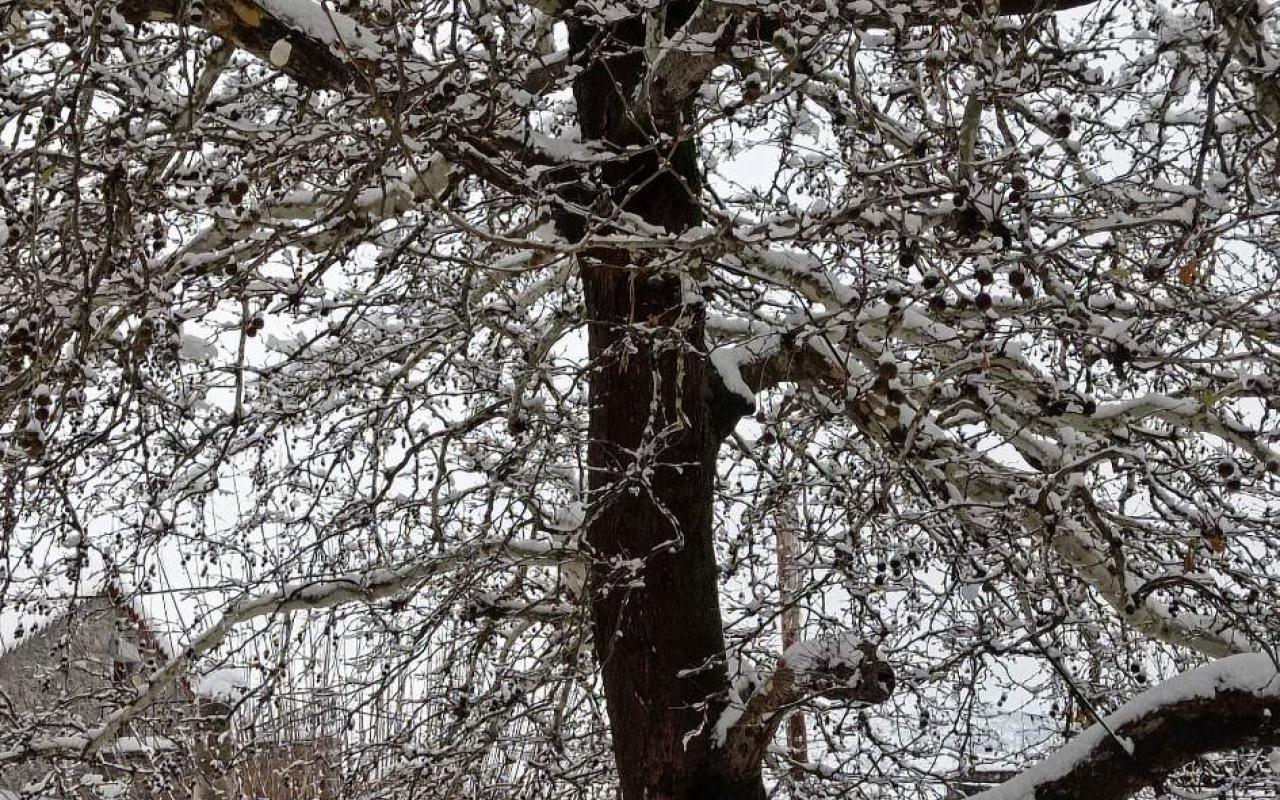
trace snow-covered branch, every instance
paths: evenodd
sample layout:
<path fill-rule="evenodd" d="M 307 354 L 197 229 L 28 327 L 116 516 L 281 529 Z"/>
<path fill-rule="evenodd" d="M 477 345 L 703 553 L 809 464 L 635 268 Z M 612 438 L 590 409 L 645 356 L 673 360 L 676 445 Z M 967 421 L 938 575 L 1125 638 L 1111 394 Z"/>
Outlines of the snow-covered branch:
<path fill-rule="evenodd" d="M 724 61 L 723 52 L 736 34 L 736 25 L 732 9 L 724 4 L 703 2 L 683 26 L 663 42 L 643 84 L 637 104 L 638 117 L 648 119 L 656 113 L 678 113 L 685 101 L 697 91 L 718 65 Z"/>
<path fill-rule="evenodd" d="M 1200 755 L 1248 747 L 1280 745 L 1280 674 L 1269 656 L 1243 653 L 1172 678 L 1143 693 L 1079 735 L 1048 758 L 1005 783 L 975 796 L 972 800 L 1074 800 L 1081 797 L 1120 800 L 1147 786 L 1157 785 L 1168 774 Z"/>
<path fill-rule="evenodd" d="M 177 0 L 123 0 L 119 6 L 121 13 L 131 21 L 184 21 L 207 30 L 271 64 L 306 86 L 341 91 L 357 80 L 363 69 L 373 69 L 376 76 L 376 62 L 385 56 L 384 50 L 371 33 L 351 17 L 307 0 L 209 0 L 191 8 Z"/>
<path fill-rule="evenodd" d="M 1154 597 L 1133 598 L 1134 591 L 1146 581 L 1125 564 L 1117 564 L 1107 549 L 1083 526 L 1067 518 L 1048 527 L 1042 509 L 1027 508 L 1022 525 L 1033 538 L 1045 537 L 1055 553 L 1132 627 L 1153 638 L 1216 658 L 1254 650 L 1245 634 L 1228 621 L 1183 610 L 1176 614 Z M 720 424 L 727 431 L 758 392 L 788 381 L 828 386 L 843 394 L 848 383 L 865 371 L 860 362 L 870 357 L 868 352 L 843 354 L 829 336 L 765 334 L 738 345 L 713 351 L 712 356 L 723 395 L 742 400 L 738 403 L 721 402 L 716 408 L 731 417 Z M 930 423 L 925 415 L 916 425 L 918 450 L 932 454 L 927 460 L 910 457 L 920 471 L 941 485 L 956 485 L 952 478 L 963 474 L 964 496 L 972 501 L 1004 505 L 1017 496 L 1033 496 L 1043 488 L 1033 475 L 1005 467 L 958 444 L 949 433 Z M 1073 422 L 1079 437 L 1108 434 L 1111 426 L 1155 416 L 1168 423 L 1229 439 L 1261 458 L 1275 459 L 1272 449 L 1245 434 L 1198 401 L 1149 395 L 1136 402 L 1106 404 L 1091 415 L 1072 415 L 1057 422 Z M 991 398 L 980 417 L 1028 460 L 1050 471 L 1061 459 L 1061 449 L 1056 443 L 1032 435 L 1027 426 L 1010 418 L 996 399 Z M 869 392 L 845 406 L 851 417 L 872 440 L 891 447 L 884 425 L 886 405 L 878 392 Z M 996 359 L 1005 366 L 1003 381 L 1018 374 L 1029 388 L 1048 382 L 1026 361 L 1007 354 Z M 948 337 L 935 331 L 932 336 L 946 342 Z"/>
<path fill-rule="evenodd" d="M 971 15 L 982 7 L 981 3 L 950 4 L 931 0 L 914 0 L 914 2 L 889 4 L 873 3 L 846 3 L 836 7 L 814 2 L 810 15 L 828 24 L 841 23 L 864 29 L 909 25 L 937 24 L 942 21 L 957 18 L 960 11 Z M 996 13 L 1009 16 L 1062 11 L 1094 3 L 1097 0 L 1000 0 L 996 5 Z M 747 34 L 761 40 L 768 40 L 786 25 L 786 17 L 775 13 L 758 15 L 745 30 Z M 756 0 L 714 0 L 718 4 L 741 10 L 752 10 L 763 4 Z"/>
<path fill-rule="evenodd" d="M 819 697 L 843 703 L 881 704 L 892 695 L 895 683 L 894 671 L 878 652 L 876 646 L 846 633 L 814 640 L 798 641 L 784 652 L 767 681 L 744 699 L 744 704 L 727 708 L 718 728 L 721 743 L 728 753 L 732 768 L 746 775 L 758 769 L 776 730 L 791 709 L 808 700 Z"/>
<path fill-rule="evenodd" d="M 15 762 L 31 758 L 58 756 L 75 756 L 82 753 L 87 742 L 87 738 L 83 736 L 54 736 L 36 738 L 17 747 L 0 751 L 0 764 Z M 168 737 L 150 736 L 148 737 L 119 737 L 101 750 L 103 754 L 114 756 L 126 756 L 151 755 L 176 750 L 181 746 Z"/>
<path fill-rule="evenodd" d="M 422 166 L 407 169 L 385 186 L 365 189 L 345 208 L 336 202 L 341 198 L 315 191 L 296 191 L 279 202 L 252 209 L 248 215 L 252 222 L 240 223 L 214 222 L 201 231 L 175 255 L 179 267 L 199 266 L 203 270 L 221 259 L 242 260 L 255 250 L 245 250 L 243 245 L 264 239 L 254 233 L 274 224 L 306 225 L 297 240 L 300 245 L 316 251 L 331 247 L 343 238 L 344 231 L 361 232 L 374 228 L 380 223 L 426 201 L 440 198 L 448 188 L 453 169 L 447 160 L 437 154 L 428 159 Z M 340 214 L 337 220 L 327 220 L 325 212 L 336 205 Z"/>
<path fill-rule="evenodd" d="M 1263 6 L 1254 2 L 1235 0 L 1213 0 L 1208 4 L 1228 34 L 1228 41 L 1232 54 L 1241 65 L 1256 94 L 1259 113 L 1275 127 L 1280 127 L 1280 81 L 1273 66 L 1277 57 L 1274 45 L 1269 42 L 1264 30 L 1262 12 Z"/>
<path fill-rule="evenodd" d="M 668 115 L 676 110 L 703 85 L 717 67 L 730 61 L 730 47 L 743 38 L 778 39 L 784 50 L 795 47 L 793 39 L 778 23 L 779 16 L 748 2 L 737 0 L 707 0 L 700 4 L 689 19 L 675 33 L 661 41 L 636 103 L 637 117 L 649 120 L 657 111 Z M 936 24 L 940 17 L 936 2 L 918 2 L 905 9 L 896 5 L 892 16 L 882 13 L 848 12 L 848 21 L 859 27 L 867 28 L 894 25 L 893 16 L 914 23 Z M 1058 0 L 1054 2 L 1023 0 L 1005 0 L 998 4 L 998 13 L 1012 15 L 1065 9 L 1087 4 L 1094 0 Z M 829 12 L 824 6 L 815 16 L 826 17 Z M 790 52 L 793 59 L 800 53 Z"/>
<path fill-rule="evenodd" d="M 1166 604 L 1151 596 L 1136 598 L 1135 593 L 1144 582 L 1130 570 L 1120 570 L 1103 546 L 1079 525 L 1067 523 L 1055 527 L 1050 536 L 1050 543 L 1055 553 L 1071 566 L 1073 573 L 1095 589 L 1102 598 L 1118 612 L 1128 625 L 1157 640 L 1192 650 L 1213 658 L 1252 652 L 1256 649 L 1245 634 L 1234 627 L 1229 620 L 1211 617 L 1182 610 L 1174 614 Z M 1028 531 L 1041 530 L 1044 521 L 1033 515 L 1027 522 Z"/>

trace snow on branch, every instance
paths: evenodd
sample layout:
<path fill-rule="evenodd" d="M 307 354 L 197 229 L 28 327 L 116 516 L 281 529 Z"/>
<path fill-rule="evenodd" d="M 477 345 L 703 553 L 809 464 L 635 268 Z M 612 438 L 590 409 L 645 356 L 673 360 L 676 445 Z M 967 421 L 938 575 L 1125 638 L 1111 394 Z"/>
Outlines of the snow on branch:
<path fill-rule="evenodd" d="M 900 422 L 914 426 L 915 445 L 906 455 L 931 482 L 955 492 L 953 499 L 1003 506 L 1018 498 L 1041 497 L 1055 504 L 1078 502 L 1097 504 L 1083 485 L 1068 492 L 1048 489 L 1084 466 L 1064 459 L 1064 451 L 1054 439 L 1034 433 L 1036 419 L 1030 425 L 1006 412 L 1000 395 L 987 393 L 981 415 L 986 424 L 1043 473 L 1014 470 L 964 446 L 926 414 L 908 405 Z M 1254 651 L 1245 632 L 1234 628 L 1228 620 L 1182 610 L 1176 614 L 1165 604 L 1150 596 L 1134 600 L 1134 592 L 1147 581 L 1129 565 L 1116 562 L 1101 536 L 1067 516 L 1027 501 L 1022 527 L 1033 537 L 1045 537 L 1054 553 L 1118 612 L 1128 625 L 1150 637 L 1216 658 Z M 877 341 L 871 326 L 863 325 L 856 340 L 835 328 L 820 335 L 798 331 L 783 334 L 762 332 L 747 343 L 713 350 L 712 358 L 721 386 L 719 394 L 734 399 L 790 381 L 825 385 L 843 396 L 864 371 Z M 1144 417 L 1158 417 L 1165 423 L 1227 439 L 1261 459 L 1277 461 L 1274 450 L 1200 401 L 1151 394 L 1130 402 L 1116 402 L 1099 406 L 1093 414 L 1069 414 L 1056 417 L 1058 427 L 1068 423 L 1078 437 L 1114 437 L 1116 427 L 1137 425 Z M 863 392 L 844 406 L 862 433 L 882 447 L 896 448 L 887 435 L 884 398 L 874 392 Z M 1011 397 L 1049 382 L 1035 367 L 1017 353 L 1002 353 L 990 360 Z M 955 335 L 919 314 L 903 312 L 898 334 L 925 348 L 932 342 L 945 353 Z M 742 415 L 741 404 L 718 402 L 717 413 Z M 718 422 L 718 429 L 730 431 L 738 416 Z M 862 311 L 859 320 L 875 318 L 876 308 Z M 915 452 L 932 452 L 932 458 L 916 459 Z"/>
<path fill-rule="evenodd" d="M 637 105 L 638 116 L 644 120 L 656 115 L 678 113 L 685 100 L 694 94 L 717 66 L 724 61 L 723 53 L 734 38 L 736 25 L 731 8 L 724 4 L 704 2 L 681 28 L 661 43 L 659 51 L 642 86 Z"/>
<path fill-rule="evenodd" d="M 1184 611 L 1174 614 L 1167 605 L 1152 597 L 1136 597 L 1136 592 L 1145 582 L 1130 570 L 1118 571 L 1105 546 L 1080 525 L 1063 520 L 1053 528 L 1051 539 L 1052 549 L 1072 567 L 1074 573 L 1097 591 L 1107 603 L 1117 610 L 1130 626 L 1155 639 L 1191 649 L 1209 657 L 1216 658 L 1255 651 L 1245 633 L 1234 628 L 1227 622 Z M 1030 515 L 1026 527 L 1036 529 L 1043 527 L 1043 520 L 1037 515 Z"/>
<path fill-rule="evenodd" d="M 850 373 L 861 374 L 859 365 L 842 362 L 830 342 L 823 337 L 814 335 L 800 336 L 783 333 L 766 334 L 739 344 L 713 349 L 710 355 L 716 381 L 713 411 L 716 417 L 716 429 L 721 438 L 731 432 L 738 419 L 754 410 L 755 394 L 784 382 L 843 384 Z"/>
<path fill-rule="evenodd" d="M 179 0 L 122 0 L 119 11 L 130 21 L 183 21 L 207 30 L 271 64 L 304 85 L 314 88 L 343 90 L 355 81 L 362 68 L 372 66 L 383 54 L 382 49 L 367 30 L 350 17 L 307 0 L 206 0 L 197 11 Z"/>
<path fill-rule="evenodd" d="M 440 71 L 409 53 L 387 47 L 364 25 L 326 4 L 307 0 L 207 0 L 197 6 L 176 0 L 121 0 L 117 10 L 131 22 L 157 21 L 186 23 L 214 34 L 266 62 L 308 88 L 345 92 L 362 89 L 374 97 L 436 87 L 436 103 L 450 102 L 457 90 L 443 91 Z M 353 214 L 357 218 L 374 211 L 384 219 L 409 201 L 438 196 L 452 166 L 438 157 L 427 169 L 402 177 L 402 191 L 394 195 L 390 190 L 381 197 L 361 197 Z M 554 53 L 530 61 L 518 91 L 539 94 L 555 88 L 568 63 L 563 53 Z M 459 146 L 447 147 L 451 159 L 500 182 L 503 174 L 488 168 L 485 159 Z M 215 241 L 234 243 L 234 232 L 226 232 Z M 287 207 L 279 210 L 287 218 Z"/>
<path fill-rule="evenodd" d="M 1141 694 L 1076 737 L 1046 759 L 1003 784 L 975 796 L 971 800 L 1064 800 L 1087 797 L 1097 800 L 1119 800 L 1158 783 L 1170 773 L 1200 755 L 1248 747 L 1280 745 L 1280 673 L 1270 656 L 1242 653 L 1181 674 Z"/>
<path fill-rule="evenodd" d="M 307 225 L 316 229 L 302 234 L 298 244 L 312 251 L 319 251 L 333 246 L 348 235 L 364 232 L 428 200 L 438 200 L 449 187 L 452 171 L 450 163 L 438 154 L 431 157 L 422 165 L 407 168 L 383 187 L 371 187 L 361 192 L 347 208 L 338 208 L 342 213 L 339 225 L 325 219 L 325 211 L 343 198 L 339 195 L 305 190 L 294 191 L 278 202 L 252 209 L 248 216 L 253 222 L 235 224 L 220 219 L 207 226 L 176 254 L 175 260 L 179 267 L 199 266 L 203 271 L 224 260 L 245 261 L 253 251 L 244 244 L 271 240 L 252 234 L 266 226 L 288 223 Z"/>
<path fill-rule="evenodd" d="M 795 643 L 784 652 L 772 680 L 776 688 L 790 680 L 789 692 L 793 695 L 806 696 L 820 696 L 840 701 L 883 702 L 891 695 L 895 683 L 892 671 L 873 645 L 847 634 L 843 634 L 814 640 L 806 640 Z"/>
<path fill-rule="evenodd" d="M 83 736 L 50 736 L 36 738 L 18 747 L 0 751 L 0 763 L 14 762 L 30 758 L 63 755 L 76 755 L 83 751 L 87 739 Z M 146 737 L 120 737 L 102 749 L 102 753 L 114 756 L 127 756 L 150 755 L 179 749 L 179 745 L 170 738 L 157 736 Z"/>
<path fill-rule="evenodd" d="M 1227 38 L 1232 54 L 1241 66 L 1256 94 L 1258 110 L 1273 126 L 1280 127 L 1280 82 L 1273 67 L 1278 55 L 1264 33 L 1262 10 L 1267 7 L 1256 3 L 1240 3 L 1227 0 L 1211 0 L 1208 4 L 1229 34 Z"/>
<path fill-rule="evenodd" d="M 781 17 L 761 4 L 736 0 L 707 1 L 699 4 L 697 9 L 684 25 L 660 43 L 636 104 L 637 114 L 643 120 L 656 114 L 671 113 L 696 92 L 719 65 L 730 62 L 731 45 L 742 39 L 770 39 L 784 30 L 779 21 Z M 1089 3 L 1094 0 L 1001 0 L 998 9 L 999 14 L 1018 14 L 1065 9 Z M 872 3 L 853 4 L 840 14 L 859 27 L 868 28 L 894 24 L 890 15 L 876 12 Z M 934 24 L 940 20 L 938 4 L 927 0 L 916 0 L 901 18 L 905 21 Z M 831 12 L 825 6 L 812 12 L 816 16 L 826 18 Z M 894 17 L 900 13 L 895 6 Z"/>
<path fill-rule="evenodd" d="M 892 694 L 896 680 L 892 668 L 882 658 L 873 644 L 861 640 L 850 634 L 839 635 L 797 642 L 785 651 L 768 680 L 745 699 L 745 704 L 727 708 L 721 718 L 719 739 L 728 752 L 732 771 L 745 776 L 758 769 L 777 728 L 794 706 L 818 697 L 845 703 L 857 702 L 871 704 L 885 702 Z"/>
<path fill-rule="evenodd" d="M 957 20 L 963 14 L 969 17 L 984 7 L 980 2 L 957 4 L 939 2 L 935 0 L 914 0 L 900 3 L 846 2 L 835 5 L 819 2 L 810 2 L 808 16 L 829 25 L 838 21 L 863 30 L 910 25 L 936 25 L 941 22 Z M 1000 0 L 995 5 L 996 14 L 1006 16 L 1062 11 L 1091 4 L 1096 0 Z M 768 41 L 787 24 L 787 17 L 776 13 L 763 13 L 753 17 L 748 25 L 744 25 L 744 37 Z M 722 5 L 743 13 L 758 10 L 768 10 L 768 5 L 761 0 L 712 0 L 715 5 Z"/>
<path fill-rule="evenodd" d="M 1047 508 L 1029 507 L 1022 516 L 1022 527 L 1028 534 L 1038 537 L 1045 534 L 1050 547 L 1072 570 L 1073 574 L 1095 590 L 1133 628 L 1154 639 L 1190 649 L 1213 658 L 1253 651 L 1246 635 L 1226 622 L 1187 612 L 1174 613 L 1164 604 L 1150 596 L 1134 602 L 1133 592 L 1146 582 L 1129 565 L 1116 563 L 1106 546 L 1084 526 L 1073 521 L 1066 515 L 1054 513 L 1052 522 L 1046 518 Z M 1051 505 L 1061 505 L 1071 499 L 1045 488 L 1030 475 L 1001 466 L 988 455 L 974 453 L 945 436 L 937 436 L 930 441 L 936 452 L 946 456 L 947 468 L 920 461 L 921 471 L 945 485 L 954 486 L 951 475 L 964 475 L 965 497 L 971 501 L 1006 505 L 1012 498 L 1039 494 Z M 1089 499 L 1088 491 L 1078 486 L 1075 494 Z M 1023 442 L 1019 439 L 1010 439 L 1015 448 Z"/>

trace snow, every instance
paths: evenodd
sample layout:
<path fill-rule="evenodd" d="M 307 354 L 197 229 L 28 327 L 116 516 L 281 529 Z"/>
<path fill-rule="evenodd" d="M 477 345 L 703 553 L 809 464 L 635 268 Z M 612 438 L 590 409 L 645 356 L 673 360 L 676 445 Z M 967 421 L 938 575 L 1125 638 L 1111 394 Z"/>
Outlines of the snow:
<path fill-rule="evenodd" d="M 278 68 L 283 67 L 287 64 L 290 58 L 292 50 L 292 45 L 287 39 L 281 38 L 276 41 L 271 48 L 269 54 L 269 60 L 272 65 Z"/>
<path fill-rule="evenodd" d="M 247 670 L 236 668 L 221 668 L 197 677 L 191 681 L 193 691 L 200 697 L 221 702 L 232 702 L 242 697 L 250 688 L 250 675 Z"/>
<path fill-rule="evenodd" d="M 217 348 L 203 339 L 183 333 L 178 352 L 179 359 L 190 361 L 205 361 L 214 358 L 217 354 Z"/>
<path fill-rule="evenodd" d="M 551 136 L 523 124 L 514 128 L 510 134 L 553 159 L 562 162 L 583 162 L 606 161 L 613 157 L 612 154 L 598 151 L 583 141 L 580 132 L 575 128 L 570 128 L 558 136 Z"/>
<path fill-rule="evenodd" d="M 860 664 L 866 655 L 863 649 L 864 641 L 854 634 L 840 634 L 834 636 L 796 642 L 783 653 L 782 662 L 799 674 L 818 671 L 826 673 L 839 666 L 855 668 Z M 853 675 L 858 674 L 854 668 Z"/>
<path fill-rule="evenodd" d="M 710 355 L 710 359 L 713 366 L 717 371 L 726 387 L 736 395 L 750 403 L 754 403 L 755 395 L 741 374 L 741 367 L 752 359 L 751 349 L 747 347 L 732 347 L 713 350 Z"/>
<path fill-rule="evenodd" d="M 91 741 L 93 737 L 100 729 L 93 728 L 85 735 L 51 736 L 34 739 L 27 744 L 10 750 L 0 750 L 0 763 L 15 761 L 26 756 L 44 753 L 58 753 L 63 754 L 80 753 Z M 133 736 L 121 736 L 102 749 L 106 752 L 115 755 L 151 754 L 158 752 L 177 749 L 177 744 L 170 738 L 158 736 L 137 737 Z"/>
<path fill-rule="evenodd" d="M 729 732 L 741 718 L 745 710 L 745 704 L 740 701 L 727 705 L 718 718 L 712 732 L 711 740 L 714 747 L 723 747 L 727 739 Z"/>
<path fill-rule="evenodd" d="M 1173 398 L 1156 394 L 1149 394 L 1141 397 L 1099 405 L 1094 418 L 1100 420 L 1124 416 L 1129 416 L 1146 414 L 1167 413 L 1178 415 L 1191 415 L 1197 413 L 1202 406 L 1198 401 L 1188 398 Z"/>
<path fill-rule="evenodd" d="M 326 7 L 308 0 L 258 0 L 261 7 L 271 15 L 290 27 L 317 41 L 327 44 L 334 52 L 353 51 L 360 57 L 374 59 L 382 55 L 382 49 L 369 31 L 363 28 L 352 18 Z"/>
<path fill-rule="evenodd" d="M 756 248 L 751 255 L 755 265 L 770 275 L 781 276 L 813 302 L 829 303 L 837 307 L 847 306 L 858 299 L 858 293 L 830 273 L 819 258 L 810 254 L 795 250 L 775 248 Z M 741 230 L 737 235 L 746 242 L 761 238 L 761 231 Z M 776 227 L 776 223 L 766 221 L 766 231 Z"/>

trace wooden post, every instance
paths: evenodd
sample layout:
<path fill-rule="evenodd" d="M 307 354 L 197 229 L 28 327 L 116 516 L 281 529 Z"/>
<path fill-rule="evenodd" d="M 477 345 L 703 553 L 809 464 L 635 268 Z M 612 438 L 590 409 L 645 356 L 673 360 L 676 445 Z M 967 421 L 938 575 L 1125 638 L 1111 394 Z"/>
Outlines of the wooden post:
<path fill-rule="evenodd" d="M 782 647 L 784 652 L 799 640 L 800 610 L 796 600 L 799 589 L 799 576 L 795 566 L 796 532 L 798 525 L 792 492 L 789 488 L 779 492 L 773 511 L 774 533 L 775 531 L 781 609 L 780 620 Z M 808 763 L 807 738 L 805 716 L 802 711 L 796 711 L 787 720 L 787 738 L 790 757 L 796 763 Z"/>

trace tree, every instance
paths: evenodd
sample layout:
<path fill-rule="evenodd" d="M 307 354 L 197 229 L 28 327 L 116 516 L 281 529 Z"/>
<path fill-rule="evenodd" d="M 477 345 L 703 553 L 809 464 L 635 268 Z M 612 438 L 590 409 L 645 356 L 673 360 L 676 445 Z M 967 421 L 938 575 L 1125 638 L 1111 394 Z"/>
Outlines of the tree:
<path fill-rule="evenodd" d="M 1277 351 L 1276 130 L 1280 117 L 1273 18 L 1252 1 L 1206 0 L 1171 9 L 1138 0 L 877 3 L 396 1 L 320 5 L 308 0 L 39 0 L 5 8 L 3 295 L 6 370 L 0 383 L 6 502 L 0 599 L 21 613 L 108 575 L 207 614 L 145 686 L 91 727 L 48 733 L 49 720 L 14 716 L 0 758 L 100 758 L 165 685 L 258 643 L 259 697 L 303 671 L 342 690 L 348 729 L 367 705 L 399 691 L 401 722 L 352 733 L 384 786 L 485 787 L 485 775 L 518 776 L 554 796 L 618 786 L 622 798 L 753 798 L 784 791 L 934 792 L 977 761 L 1006 702 L 1055 727 L 1023 727 L 1019 764 L 1074 739 L 993 797 L 1125 796 L 1169 778 L 1209 785 L 1230 761 L 1195 760 L 1214 752 L 1280 744 L 1274 641 Z M 788 774 L 770 745 L 788 711 L 816 703 L 814 758 Z M 795 575 L 780 581 L 769 546 L 779 519 L 793 527 Z M 806 637 L 777 655 L 776 616 L 800 608 Z M 305 663 L 302 642 L 331 647 L 333 664 Z M 492 761 L 500 743 L 523 742 L 520 756 Z M 1236 766 L 1232 781 L 1267 780 Z"/>

